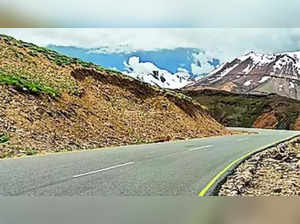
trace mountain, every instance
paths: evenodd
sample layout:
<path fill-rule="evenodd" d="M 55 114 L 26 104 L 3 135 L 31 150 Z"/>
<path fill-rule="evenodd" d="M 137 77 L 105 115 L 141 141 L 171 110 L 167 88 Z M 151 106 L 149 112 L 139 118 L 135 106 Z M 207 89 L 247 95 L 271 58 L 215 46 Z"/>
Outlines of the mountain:
<path fill-rule="evenodd" d="M 289 98 L 300 99 L 300 93 L 299 89 L 300 81 L 300 52 L 292 52 L 272 54 L 263 54 L 252 52 L 223 64 L 211 72 L 206 77 L 196 80 L 184 88 L 186 89 L 193 90 L 197 90 L 205 88 L 210 88 L 224 90 L 239 93 L 253 93 L 258 94 L 275 93 L 279 95 L 289 97 Z"/>
<path fill-rule="evenodd" d="M 206 107 L 210 113 L 217 121 L 226 126 L 233 127 L 247 127 L 276 129 L 295 130 L 300 130 L 300 101 L 275 94 L 244 94 L 228 92 L 223 90 L 209 89 L 204 89 L 200 90 L 184 90 L 183 93 L 193 98 L 193 99 Z"/>
<path fill-rule="evenodd" d="M 131 57 L 125 65 L 129 72 L 124 72 L 122 73 L 126 74 L 143 82 L 158 86 L 164 88 L 172 89 L 176 89 L 181 88 L 185 86 L 189 83 L 191 83 L 191 80 L 190 75 L 187 71 L 182 69 L 182 72 L 177 72 L 173 74 L 166 70 L 161 69 L 156 66 L 152 63 L 148 62 L 140 62 L 140 59 L 137 57 Z"/>
<path fill-rule="evenodd" d="M 193 78 L 206 74 L 220 64 L 220 60 L 208 55 L 204 50 L 193 48 L 158 49 L 152 50 L 137 50 L 131 51 L 123 49 L 124 47 L 120 49 L 113 49 L 106 47 L 88 49 L 71 46 L 66 46 L 48 45 L 49 48 L 72 57 L 77 57 L 84 60 L 116 70 L 150 84 L 165 88 L 174 89 L 181 88 L 190 83 Z"/>
<path fill-rule="evenodd" d="M 23 155 L 30 155 L 40 152 L 55 152 L 68 150 L 95 148 L 120 145 L 155 142 L 198 137 L 231 134 L 222 125 L 215 121 L 201 105 L 192 101 L 189 97 L 182 94 L 152 86 L 115 71 L 79 59 L 66 56 L 52 50 L 21 41 L 5 35 L 0 35 L 0 158 Z"/>

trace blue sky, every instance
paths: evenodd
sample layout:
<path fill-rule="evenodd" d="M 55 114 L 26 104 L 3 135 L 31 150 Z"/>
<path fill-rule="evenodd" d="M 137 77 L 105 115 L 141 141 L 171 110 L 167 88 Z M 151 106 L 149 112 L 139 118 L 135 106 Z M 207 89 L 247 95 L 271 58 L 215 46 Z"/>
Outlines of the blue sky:
<path fill-rule="evenodd" d="M 156 66 L 161 69 L 165 69 L 171 73 L 182 72 L 187 72 L 191 75 L 199 75 L 207 73 L 215 68 L 220 64 L 220 60 L 216 58 L 211 58 L 207 56 L 205 52 L 200 49 L 192 48 L 157 49 L 153 50 L 148 50 L 124 51 L 110 52 L 105 48 L 87 49 L 75 47 L 48 45 L 48 47 L 61 53 L 69 56 L 76 57 L 83 59 L 83 60 L 92 62 L 109 68 L 114 69 L 121 71 L 126 71 L 131 72 L 132 68 L 128 70 L 128 66 L 127 65 L 130 59 L 131 58 L 138 57 L 141 63 L 146 62 L 150 62 Z"/>

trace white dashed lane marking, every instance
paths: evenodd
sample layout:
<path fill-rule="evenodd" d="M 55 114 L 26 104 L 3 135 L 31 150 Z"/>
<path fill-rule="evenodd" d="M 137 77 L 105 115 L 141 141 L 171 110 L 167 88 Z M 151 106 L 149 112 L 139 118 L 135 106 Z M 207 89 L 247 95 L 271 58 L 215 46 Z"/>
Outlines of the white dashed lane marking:
<path fill-rule="evenodd" d="M 121 164 L 109 167 L 106 168 L 93 171 L 92 171 L 85 173 L 73 176 L 72 178 L 77 178 L 89 175 L 91 175 L 101 172 L 107 171 L 113 169 L 122 167 L 134 164 L 134 162 L 130 162 L 122 164 Z"/>
<path fill-rule="evenodd" d="M 244 138 L 240 139 L 235 140 L 237 141 L 244 141 L 249 139 L 247 138 Z"/>
<path fill-rule="evenodd" d="M 206 145 L 208 146 L 203 146 L 195 148 L 189 150 L 190 152 L 200 150 L 204 150 L 208 148 L 213 147 L 213 145 Z"/>

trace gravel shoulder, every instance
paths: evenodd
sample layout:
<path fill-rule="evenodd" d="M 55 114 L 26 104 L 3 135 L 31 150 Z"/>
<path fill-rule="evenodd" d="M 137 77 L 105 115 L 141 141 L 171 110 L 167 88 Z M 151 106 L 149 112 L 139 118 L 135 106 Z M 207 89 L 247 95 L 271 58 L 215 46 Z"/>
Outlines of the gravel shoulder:
<path fill-rule="evenodd" d="M 232 175 L 228 176 L 226 182 L 222 185 L 218 195 L 221 196 L 238 196 L 236 195 L 245 196 L 293 196 L 297 195 L 300 196 L 300 137 L 296 137 L 296 138 L 256 154 L 244 162 L 238 167 L 234 171 Z"/>

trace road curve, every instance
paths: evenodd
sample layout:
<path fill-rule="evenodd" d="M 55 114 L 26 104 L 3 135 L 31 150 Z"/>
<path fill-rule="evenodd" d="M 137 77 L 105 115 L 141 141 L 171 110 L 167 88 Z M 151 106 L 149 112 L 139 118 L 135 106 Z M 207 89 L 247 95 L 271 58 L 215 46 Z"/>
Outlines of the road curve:
<path fill-rule="evenodd" d="M 195 139 L 191 140 L 143 145 L 139 145 L 111 148 L 103 150 L 97 150 L 67 153 L 50 154 L 45 156 L 37 156 L 4 160 L 0 160 L 0 196 L 6 196 L 24 195 L 35 196 L 110 196 L 196 196 L 200 194 L 208 195 L 218 182 L 232 167 L 227 167 L 233 160 L 237 162 L 247 154 L 268 145 L 299 135 L 300 132 L 292 131 L 275 130 L 247 129 L 259 133 L 251 135 L 241 135 Z"/>

